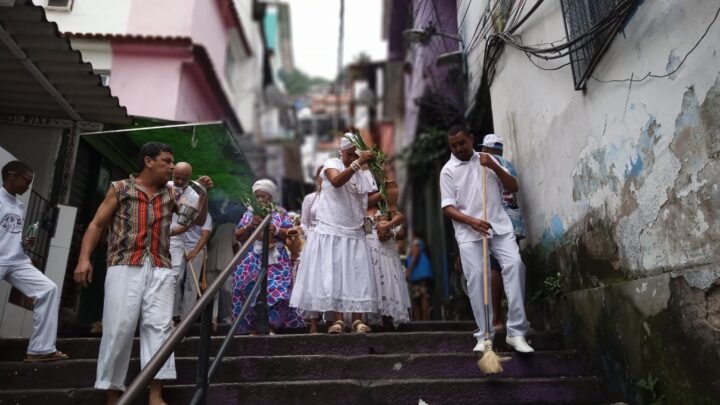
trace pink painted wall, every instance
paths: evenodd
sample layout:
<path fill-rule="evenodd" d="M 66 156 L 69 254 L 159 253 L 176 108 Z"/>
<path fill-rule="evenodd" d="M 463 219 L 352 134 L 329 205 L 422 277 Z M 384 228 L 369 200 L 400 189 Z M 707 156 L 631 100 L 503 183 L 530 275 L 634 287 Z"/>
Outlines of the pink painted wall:
<path fill-rule="evenodd" d="M 207 50 L 217 75 L 224 84 L 226 84 L 223 72 L 226 50 L 229 39 L 227 21 L 223 16 L 219 0 L 132 0 L 128 24 L 128 34 L 182 37 L 190 37 L 194 44 L 201 45 Z"/>
<path fill-rule="evenodd" d="M 169 45 L 153 44 L 144 45 L 115 43 L 112 47 L 113 57 L 111 84 L 113 91 L 113 95 L 117 96 L 127 108 L 130 115 L 152 117 L 170 120 L 176 120 L 176 109 L 180 88 L 180 81 L 183 62 L 191 60 L 191 55 L 187 47 L 182 47 Z"/>
<path fill-rule="evenodd" d="M 180 96 L 177 101 L 176 116 L 178 121 L 193 122 L 211 121 L 224 119 L 224 112 L 216 96 L 211 90 L 200 67 L 196 64 L 184 63 L 181 69 L 180 88 Z"/>

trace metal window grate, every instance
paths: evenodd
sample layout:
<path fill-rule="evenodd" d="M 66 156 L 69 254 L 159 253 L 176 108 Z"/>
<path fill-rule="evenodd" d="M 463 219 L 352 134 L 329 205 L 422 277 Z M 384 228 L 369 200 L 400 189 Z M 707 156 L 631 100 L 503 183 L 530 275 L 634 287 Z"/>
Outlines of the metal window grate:
<path fill-rule="evenodd" d="M 55 223 L 57 214 L 55 208 L 51 207 L 48 201 L 34 191 L 31 191 L 31 195 L 28 202 L 28 206 L 24 223 L 28 226 L 34 223 L 39 223 L 39 230 L 35 244 L 31 249 L 26 249 L 26 252 L 35 266 L 39 269 L 44 272 L 51 238 L 54 233 Z"/>
<path fill-rule="evenodd" d="M 571 45 L 569 50 L 574 82 L 576 90 L 584 89 L 586 82 L 600 58 L 618 29 L 623 19 L 619 17 L 603 28 L 593 31 L 599 23 L 616 13 L 620 6 L 626 4 L 628 0 L 561 0 L 562 9 L 568 42 L 581 38 L 577 43 Z M 595 32 L 588 35 L 591 31 Z"/>

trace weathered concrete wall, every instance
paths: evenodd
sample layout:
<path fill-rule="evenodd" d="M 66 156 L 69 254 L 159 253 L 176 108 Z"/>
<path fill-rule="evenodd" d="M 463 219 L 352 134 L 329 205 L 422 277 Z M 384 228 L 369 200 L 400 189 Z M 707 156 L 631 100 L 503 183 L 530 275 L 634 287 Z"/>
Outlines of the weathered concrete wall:
<path fill-rule="evenodd" d="M 498 63 L 497 75 L 490 87 L 495 131 L 506 139 L 509 156 L 520 172 L 521 201 L 529 236 L 524 246 L 529 269 L 529 295 L 542 286 L 543 278 L 561 272 L 574 324 L 584 341 L 596 347 L 606 363 L 619 366 L 630 383 L 647 376 L 648 370 L 657 368 L 663 379 L 657 384 L 663 392 L 685 385 L 684 395 L 714 393 L 717 399 L 720 369 L 696 365 L 705 359 L 718 363 L 718 263 L 720 259 L 720 163 L 720 24 L 718 20 L 677 72 L 665 78 L 605 83 L 591 78 L 585 91 L 574 91 L 570 66 L 549 72 L 533 66 L 522 52 L 507 47 Z M 650 72 L 660 76 L 672 72 L 709 26 L 720 6 L 715 0 L 697 0 L 686 3 L 669 0 L 642 1 L 592 74 L 600 80 L 639 78 Z M 560 40 L 566 35 L 559 2 L 545 2 L 518 32 L 525 44 L 537 44 Z M 705 268 L 706 288 L 694 287 L 686 275 Z M 663 284 L 656 294 L 643 293 L 641 278 Z M 536 61 L 544 67 L 556 67 L 568 60 Z M 477 21 L 466 20 L 463 25 L 474 27 Z M 471 64 L 471 73 L 480 67 Z"/>

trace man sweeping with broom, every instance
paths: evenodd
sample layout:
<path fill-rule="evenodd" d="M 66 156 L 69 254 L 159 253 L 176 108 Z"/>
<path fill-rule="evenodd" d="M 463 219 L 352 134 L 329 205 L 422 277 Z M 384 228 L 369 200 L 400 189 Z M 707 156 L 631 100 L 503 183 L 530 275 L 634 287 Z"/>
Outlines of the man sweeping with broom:
<path fill-rule="evenodd" d="M 505 342 L 519 352 L 528 353 L 535 351 L 524 339 L 529 327 L 525 312 L 524 302 L 525 268 L 521 260 L 511 221 L 501 206 L 502 189 L 512 192 L 518 191 L 518 180 L 511 175 L 489 154 L 476 152 L 473 147 L 475 138 L 468 128 L 455 124 L 448 133 L 448 142 L 452 155 L 440 173 L 441 204 L 444 214 L 452 219 L 474 316 L 479 329 L 475 335 L 478 342 L 473 350 L 483 356 L 479 362 L 480 368 L 487 373 L 502 372 L 496 353 L 492 349 L 493 329 L 491 324 L 492 308 L 489 304 L 489 290 L 490 276 L 488 266 L 488 252 L 492 252 L 500 264 L 508 302 L 507 338 Z"/>

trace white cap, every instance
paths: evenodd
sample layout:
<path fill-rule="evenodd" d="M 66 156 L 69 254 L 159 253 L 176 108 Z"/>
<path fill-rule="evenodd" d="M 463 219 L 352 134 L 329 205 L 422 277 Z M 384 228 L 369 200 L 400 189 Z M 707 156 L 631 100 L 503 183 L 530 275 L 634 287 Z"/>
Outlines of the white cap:
<path fill-rule="evenodd" d="M 502 138 L 501 138 L 495 134 L 488 134 L 484 136 L 482 146 L 485 147 L 491 148 L 498 149 L 502 150 L 504 142 Z"/>

